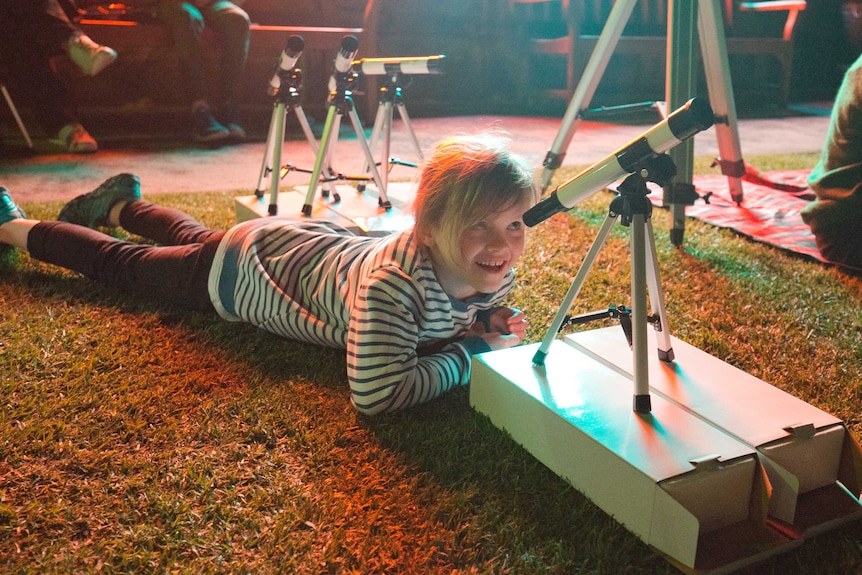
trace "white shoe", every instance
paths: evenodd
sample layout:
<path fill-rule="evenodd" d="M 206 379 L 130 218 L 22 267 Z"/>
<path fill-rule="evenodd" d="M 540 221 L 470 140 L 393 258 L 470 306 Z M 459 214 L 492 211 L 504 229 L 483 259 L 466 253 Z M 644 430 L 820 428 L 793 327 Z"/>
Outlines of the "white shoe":
<path fill-rule="evenodd" d="M 118 54 L 113 49 L 96 43 L 85 34 L 75 34 L 69 39 L 68 48 L 68 52 L 71 59 L 82 71 L 86 75 L 94 76 L 116 60 Z"/>
<path fill-rule="evenodd" d="M 57 137 L 51 140 L 52 143 L 61 147 L 67 152 L 78 154 L 93 153 L 98 150 L 98 146 L 95 140 L 80 123 L 71 123 L 63 127 L 59 132 Z"/>

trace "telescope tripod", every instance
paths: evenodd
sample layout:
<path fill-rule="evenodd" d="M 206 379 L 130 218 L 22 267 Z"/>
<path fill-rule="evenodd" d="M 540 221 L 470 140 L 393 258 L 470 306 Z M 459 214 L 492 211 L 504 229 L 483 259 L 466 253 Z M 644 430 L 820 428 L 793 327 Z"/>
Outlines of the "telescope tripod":
<path fill-rule="evenodd" d="M 306 115 L 301 105 L 300 91 L 302 80 L 302 71 L 295 67 L 289 70 L 279 70 L 280 86 L 274 95 L 274 104 L 266 142 L 265 151 L 255 195 L 259 198 L 263 198 L 267 176 L 270 177 L 269 188 L 270 202 L 268 208 L 268 215 L 276 215 L 278 208 L 277 204 L 278 196 L 279 182 L 292 167 L 280 164 L 288 111 L 293 110 L 313 151 L 317 153 L 318 147 Z"/>
<path fill-rule="evenodd" d="M 683 10 L 696 11 L 701 51 L 709 95 L 709 100 L 716 117 L 715 126 L 720 156 L 719 164 L 723 174 L 727 176 L 731 195 L 737 204 L 742 204 L 743 194 L 741 179 L 745 172 L 737 126 L 737 117 L 731 82 L 720 0 L 670 0 L 668 8 L 668 32 L 672 40 L 676 38 L 677 20 L 684 20 Z M 589 103 L 593 96 L 637 0 L 616 0 L 565 112 L 562 125 L 543 161 L 542 188 L 547 189 L 555 170 L 560 167 L 582 116 L 585 105 Z M 695 46 L 669 46 L 668 77 L 665 82 L 669 109 L 674 109 L 693 95 L 676 87 L 677 77 L 669 74 L 679 71 L 677 59 L 682 55 L 689 58 Z M 671 204 L 693 204 L 697 196 L 691 185 L 691 165 L 693 158 L 689 147 L 688 157 L 682 158 L 686 164 L 681 170 L 687 174 L 689 194 L 681 193 L 687 186 L 677 186 L 677 193 L 669 198 Z M 684 213 L 682 218 L 675 218 L 672 240 L 675 245 L 681 245 L 682 235 L 678 227 L 684 224 Z"/>
<path fill-rule="evenodd" d="M 327 114 L 319 147 L 302 211 L 303 215 L 310 216 L 312 209 L 312 203 L 317 186 L 321 179 L 324 167 L 330 166 L 330 160 L 338 135 L 342 116 L 346 114 L 351 121 L 358 140 L 362 148 L 373 179 L 378 188 L 379 197 L 378 202 L 379 206 L 387 210 L 391 209 L 391 204 L 386 194 L 386 188 L 377 169 L 369 144 L 366 138 L 352 98 L 351 86 L 355 80 L 355 74 L 349 71 L 336 76 L 335 88 L 329 93 L 329 101 Z M 340 200 L 337 193 L 332 197 L 336 201 Z M 360 179 L 365 181 L 369 178 L 346 178 L 349 179 Z M 324 187 L 324 198 L 329 195 Z"/>
<path fill-rule="evenodd" d="M 422 151 L 403 101 L 402 90 L 402 80 L 404 76 L 400 71 L 388 77 L 379 90 L 378 107 L 370 140 L 371 148 L 373 152 L 378 142 L 382 139 L 381 159 L 380 164 L 388 168 L 390 164 L 399 164 L 416 168 L 417 164 L 401 161 L 390 157 L 390 147 L 392 124 L 395 109 L 397 110 L 412 142 L 419 158 L 423 158 Z M 381 174 L 384 186 L 388 185 L 388 169 L 384 169 Z M 370 166 L 366 166 L 366 171 L 370 170 Z"/>
<path fill-rule="evenodd" d="M 633 353 L 633 375 L 634 383 L 633 410 L 639 413 L 651 412 L 648 377 L 647 324 L 652 323 L 657 336 L 659 360 L 669 362 L 674 359 L 663 295 L 660 285 L 654 234 L 651 220 L 652 204 L 648 198 L 647 180 L 663 185 L 675 172 L 673 160 L 664 153 L 645 162 L 643 167 L 627 177 L 618 188 L 618 196 L 611 202 L 608 214 L 563 300 L 533 360 L 534 365 L 543 365 L 551 345 L 562 327 L 608 317 L 619 318 Z M 631 291 L 632 309 L 611 307 L 606 311 L 587 314 L 573 318 L 567 314 L 581 289 L 613 226 L 619 220 L 622 225 L 630 228 Z M 647 315 L 647 291 L 652 308 L 652 315 Z"/>

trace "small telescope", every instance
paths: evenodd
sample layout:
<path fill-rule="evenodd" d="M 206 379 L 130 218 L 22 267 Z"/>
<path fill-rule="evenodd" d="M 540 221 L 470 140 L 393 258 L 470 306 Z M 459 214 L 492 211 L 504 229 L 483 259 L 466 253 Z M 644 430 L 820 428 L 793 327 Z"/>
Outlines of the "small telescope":
<path fill-rule="evenodd" d="M 636 173 L 642 169 L 644 162 L 672 148 L 698 133 L 712 126 L 715 120 L 713 110 L 706 99 L 693 98 L 662 121 L 628 144 L 556 188 L 546 197 L 523 214 L 524 223 L 528 226 L 532 227 L 558 212 L 570 209 L 594 193 L 606 187 L 627 173 Z"/>
<path fill-rule="evenodd" d="M 398 74 L 412 75 L 433 74 L 442 74 L 446 55 L 435 55 L 433 56 L 393 58 L 363 58 L 353 62 L 353 68 L 356 72 L 366 76 L 383 75 L 391 76 Z"/>
<path fill-rule="evenodd" d="M 281 77 L 280 73 L 290 71 L 295 67 L 300 56 L 304 49 L 305 43 L 303 37 L 298 35 L 291 35 L 288 39 L 286 45 L 281 54 L 275 71 L 270 81 L 268 89 L 268 94 L 273 95 L 278 92 L 281 86 Z"/>
<path fill-rule="evenodd" d="M 339 88 L 339 82 L 344 82 L 351 81 L 355 74 L 352 70 L 352 63 L 358 51 L 359 45 L 358 39 L 352 35 L 344 35 L 341 42 L 341 47 L 334 60 L 334 69 L 328 83 L 329 91 L 333 92 Z"/>

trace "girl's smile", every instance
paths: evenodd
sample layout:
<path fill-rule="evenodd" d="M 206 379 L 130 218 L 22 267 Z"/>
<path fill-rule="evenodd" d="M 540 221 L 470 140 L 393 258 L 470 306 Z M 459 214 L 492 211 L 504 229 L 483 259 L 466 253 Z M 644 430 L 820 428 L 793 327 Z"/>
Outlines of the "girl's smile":
<path fill-rule="evenodd" d="M 476 223 L 463 230 L 455 242 L 448 242 L 439 237 L 440 232 L 433 233 L 426 241 L 438 280 L 450 296 L 463 300 L 480 294 L 491 293 L 500 288 L 507 273 L 523 253 L 526 234 L 522 216 L 532 203 L 530 196 L 525 198 L 498 212 L 490 212 Z"/>

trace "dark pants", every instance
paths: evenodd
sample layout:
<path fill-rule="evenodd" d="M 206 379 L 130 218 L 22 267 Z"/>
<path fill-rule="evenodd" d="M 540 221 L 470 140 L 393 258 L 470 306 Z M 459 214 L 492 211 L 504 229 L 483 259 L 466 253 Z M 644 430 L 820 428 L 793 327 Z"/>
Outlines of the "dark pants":
<path fill-rule="evenodd" d="M 249 28 L 250 24 L 248 15 L 237 6 L 227 0 L 218 0 L 200 9 L 188 2 L 179 2 L 175 0 L 161 0 L 158 10 L 160 19 L 171 29 L 185 84 L 183 88 L 190 103 L 199 100 L 207 100 L 207 80 L 204 63 L 204 47 L 202 43 L 202 36 L 205 28 L 210 29 L 218 37 L 220 54 L 217 83 L 214 87 L 218 90 L 221 103 L 227 105 L 240 104 L 243 76 L 248 55 L 250 35 Z"/>
<path fill-rule="evenodd" d="M 64 125 L 77 121 L 69 90 L 52 68 L 52 58 L 64 53 L 69 38 L 78 31 L 56 0 L 0 0 L 0 63 L 5 71 L 4 78 L 21 102 L 27 105 L 49 136 L 55 136 Z"/>
<path fill-rule="evenodd" d="M 78 272 L 99 283 L 116 289 L 124 293 L 197 310 L 214 310 L 208 294 L 208 277 L 218 245 L 225 232 L 208 229 L 188 215 L 178 210 L 162 207 L 144 200 L 136 200 L 126 205 L 120 215 L 121 226 L 129 232 L 157 242 L 159 245 L 138 244 L 117 239 L 92 229 L 63 222 L 40 222 L 30 231 L 27 248 L 33 258 Z"/>
<path fill-rule="evenodd" d="M 857 271 L 862 270 L 862 202 L 855 201 L 855 196 L 843 201 L 837 201 L 827 200 L 818 202 L 802 213 L 803 220 L 810 226 L 819 250 L 824 257 L 831 262 L 852 268 Z"/>

